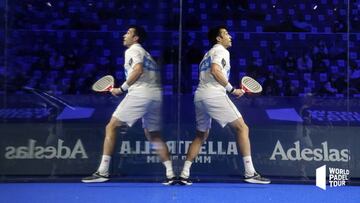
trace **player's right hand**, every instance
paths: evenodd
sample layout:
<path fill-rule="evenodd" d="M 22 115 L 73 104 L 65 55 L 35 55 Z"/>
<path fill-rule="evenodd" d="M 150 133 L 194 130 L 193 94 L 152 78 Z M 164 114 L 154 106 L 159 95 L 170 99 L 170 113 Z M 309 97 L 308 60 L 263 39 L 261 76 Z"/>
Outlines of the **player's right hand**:
<path fill-rule="evenodd" d="M 244 95 L 244 92 L 240 89 L 235 89 L 231 94 L 237 97 L 238 98 Z"/>
<path fill-rule="evenodd" d="M 117 96 L 123 93 L 120 88 L 114 88 L 110 91 L 113 96 Z"/>

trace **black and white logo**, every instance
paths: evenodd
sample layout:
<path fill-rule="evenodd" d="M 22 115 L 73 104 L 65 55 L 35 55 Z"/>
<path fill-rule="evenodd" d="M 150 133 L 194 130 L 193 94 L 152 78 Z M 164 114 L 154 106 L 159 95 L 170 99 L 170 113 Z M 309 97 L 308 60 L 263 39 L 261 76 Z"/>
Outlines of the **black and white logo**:
<path fill-rule="evenodd" d="M 223 60 L 221 62 L 223 67 L 227 66 L 226 65 L 226 63 L 225 59 L 221 59 Z"/>
<path fill-rule="evenodd" d="M 330 187 L 336 187 L 345 186 L 347 181 L 349 180 L 350 171 L 347 169 L 335 168 L 329 167 L 328 170 L 328 182 Z M 326 165 L 324 165 L 316 169 L 316 186 L 324 190 L 326 190 L 327 181 L 326 178 L 327 173 L 326 172 Z"/>

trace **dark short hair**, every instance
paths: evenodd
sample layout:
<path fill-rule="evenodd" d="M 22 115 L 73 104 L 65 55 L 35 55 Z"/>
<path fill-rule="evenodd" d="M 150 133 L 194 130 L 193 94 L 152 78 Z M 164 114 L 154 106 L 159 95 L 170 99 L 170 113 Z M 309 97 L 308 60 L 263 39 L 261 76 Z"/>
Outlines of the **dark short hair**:
<path fill-rule="evenodd" d="M 221 29 L 225 29 L 227 30 L 226 26 L 216 26 L 218 27 L 211 28 L 208 33 L 208 39 L 211 45 L 213 45 L 217 43 L 217 39 L 216 39 L 219 35 L 220 37 L 220 31 Z"/>
<path fill-rule="evenodd" d="M 135 30 L 134 34 L 139 37 L 139 38 L 138 42 L 140 43 L 144 42 L 147 36 L 147 34 L 144 28 L 140 26 L 134 25 L 129 26 L 129 29 L 132 28 Z"/>

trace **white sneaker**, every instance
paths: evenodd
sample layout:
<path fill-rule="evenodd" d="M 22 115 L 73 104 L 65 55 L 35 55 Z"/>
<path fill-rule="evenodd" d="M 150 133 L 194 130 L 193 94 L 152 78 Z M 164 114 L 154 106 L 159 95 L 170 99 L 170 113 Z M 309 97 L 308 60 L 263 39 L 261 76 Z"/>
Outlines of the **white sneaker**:
<path fill-rule="evenodd" d="M 161 183 L 164 185 L 172 185 L 176 184 L 176 180 L 175 176 L 171 178 L 167 178 Z"/>
<path fill-rule="evenodd" d="M 82 182 L 87 183 L 94 183 L 105 182 L 109 180 L 109 174 L 100 174 L 100 172 L 96 171 L 96 172 L 91 175 L 91 176 L 83 178 L 82 181 Z"/>
<path fill-rule="evenodd" d="M 180 185 L 192 185 L 193 184 L 191 180 L 189 178 L 185 178 L 180 176 L 178 181 Z"/>
<path fill-rule="evenodd" d="M 263 177 L 259 174 L 255 172 L 253 176 L 245 176 L 244 181 L 249 183 L 262 184 L 267 184 L 271 183 L 270 179 L 265 178 Z"/>

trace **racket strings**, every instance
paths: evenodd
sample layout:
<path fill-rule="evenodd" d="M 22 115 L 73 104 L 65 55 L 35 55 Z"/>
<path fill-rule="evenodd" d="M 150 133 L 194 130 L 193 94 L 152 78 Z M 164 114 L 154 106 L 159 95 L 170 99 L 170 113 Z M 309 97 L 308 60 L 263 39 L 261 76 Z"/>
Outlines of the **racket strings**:
<path fill-rule="evenodd" d="M 97 87 L 102 88 L 106 88 L 109 84 L 110 86 L 111 81 L 107 80 L 101 80 L 103 81 L 99 81 L 99 84 L 98 82 Z"/>
<path fill-rule="evenodd" d="M 257 83 L 257 82 L 250 80 L 246 80 L 245 82 L 244 80 L 246 87 L 247 85 L 247 88 L 254 90 L 256 90 L 260 88 L 260 87 Z"/>
<path fill-rule="evenodd" d="M 93 85 L 93 89 L 97 91 L 103 91 L 109 87 L 113 85 L 113 79 L 110 77 L 105 77 L 103 78 L 98 81 Z"/>
<path fill-rule="evenodd" d="M 262 88 L 260 84 L 255 80 L 249 77 L 245 77 L 242 82 L 245 88 L 249 90 L 251 92 L 261 92 L 262 90 Z"/>

